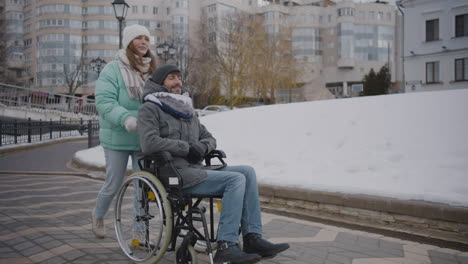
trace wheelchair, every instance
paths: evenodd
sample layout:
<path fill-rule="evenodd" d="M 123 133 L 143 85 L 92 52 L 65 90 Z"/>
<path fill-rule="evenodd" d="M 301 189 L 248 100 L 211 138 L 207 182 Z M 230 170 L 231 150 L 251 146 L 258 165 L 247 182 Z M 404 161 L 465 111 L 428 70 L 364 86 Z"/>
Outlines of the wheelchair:
<path fill-rule="evenodd" d="M 125 255 L 135 263 L 147 263 L 151 264 L 158 263 L 167 251 L 175 251 L 175 263 L 181 264 L 189 263 L 198 264 L 197 250 L 208 254 L 209 261 L 213 264 L 213 252 L 216 240 L 214 229 L 214 200 L 223 198 L 220 196 L 197 195 L 183 192 L 183 180 L 179 172 L 173 163 L 172 155 L 168 152 L 162 152 L 155 155 L 142 157 L 138 161 L 141 171 L 131 174 L 124 182 L 117 195 L 114 213 L 114 226 L 118 242 Z M 205 169 L 220 169 L 227 165 L 223 159 L 227 157 L 222 150 L 214 150 L 205 157 Z M 209 230 L 206 215 L 206 203 L 209 203 Z M 164 168 L 171 173 L 167 173 L 163 178 L 161 172 Z M 210 162 L 213 158 L 218 159 L 215 165 Z M 202 248 L 194 246 L 202 244 Z"/>

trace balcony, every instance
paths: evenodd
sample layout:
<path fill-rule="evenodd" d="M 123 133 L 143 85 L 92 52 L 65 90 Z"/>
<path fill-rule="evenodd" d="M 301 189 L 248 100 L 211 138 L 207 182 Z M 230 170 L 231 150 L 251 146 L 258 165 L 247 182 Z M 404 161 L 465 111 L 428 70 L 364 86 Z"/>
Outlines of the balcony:
<path fill-rule="evenodd" d="M 346 68 L 351 69 L 355 67 L 355 60 L 348 58 L 340 58 L 337 62 L 338 69 L 339 68 Z"/>
<path fill-rule="evenodd" d="M 21 60 L 10 60 L 6 62 L 6 68 L 7 68 L 11 70 L 20 70 L 25 68 L 25 62 Z"/>

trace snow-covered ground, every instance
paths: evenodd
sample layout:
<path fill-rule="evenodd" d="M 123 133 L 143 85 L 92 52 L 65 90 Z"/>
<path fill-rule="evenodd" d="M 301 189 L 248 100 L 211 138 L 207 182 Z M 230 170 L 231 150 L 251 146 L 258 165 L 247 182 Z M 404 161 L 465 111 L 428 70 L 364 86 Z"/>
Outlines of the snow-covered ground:
<path fill-rule="evenodd" d="M 265 106 L 230 111 L 202 117 L 201 121 L 217 139 L 218 147 L 227 153 L 229 164 L 247 164 L 256 168 L 259 183 L 331 192 L 374 195 L 407 200 L 420 200 L 444 203 L 460 206 L 468 206 L 468 89 L 459 90 L 391 95 Z M 103 148 L 97 147 L 76 153 L 78 159 L 99 166 L 104 166 Z"/>

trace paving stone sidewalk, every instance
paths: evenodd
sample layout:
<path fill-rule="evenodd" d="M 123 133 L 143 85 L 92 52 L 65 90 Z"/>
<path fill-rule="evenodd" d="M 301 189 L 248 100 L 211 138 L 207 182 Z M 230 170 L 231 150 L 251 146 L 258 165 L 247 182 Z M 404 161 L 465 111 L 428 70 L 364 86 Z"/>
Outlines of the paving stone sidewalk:
<path fill-rule="evenodd" d="M 91 231 L 90 213 L 102 181 L 78 176 L 62 175 L 14 175 L 0 174 L 0 263 L 10 264 L 23 263 L 131 263 L 121 251 L 116 240 L 110 215 L 107 222 L 109 238 L 101 240 L 95 238 Z M 264 213 L 263 212 L 264 234 L 274 242 L 287 242 L 291 244 L 291 248 L 275 258 L 261 261 L 265 264 L 402 264 L 468 264 L 468 252 L 463 252 L 391 238 L 380 235 L 347 229 Z M 161 264 L 174 263 L 174 254 L 167 252 Z M 199 254 L 199 263 L 208 263 L 206 255 Z"/>

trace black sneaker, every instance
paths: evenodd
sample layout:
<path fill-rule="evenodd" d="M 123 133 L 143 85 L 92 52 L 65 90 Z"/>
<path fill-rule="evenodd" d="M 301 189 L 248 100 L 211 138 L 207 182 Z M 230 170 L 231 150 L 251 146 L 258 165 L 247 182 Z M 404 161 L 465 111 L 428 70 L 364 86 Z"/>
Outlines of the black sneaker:
<path fill-rule="evenodd" d="M 254 233 L 250 233 L 243 237 L 243 251 L 247 253 L 255 253 L 260 255 L 263 259 L 267 258 L 271 258 L 275 256 L 279 253 L 286 250 L 290 247 L 288 243 L 282 243 L 274 244 L 262 238 L 261 234 Z"/>
<path fill-rule="evenodd" d="M 213 260 L 215 264 L 252 264 L 260 261 L 261 257 L 257 254 L 251 254 L 243 252 L 236 243 L 229 242 L 225 241 L 218 241 L 218 248 L 215 255 L 214 260 Z"/>

